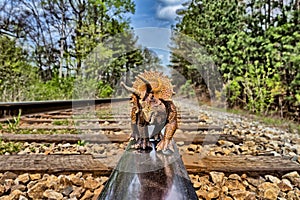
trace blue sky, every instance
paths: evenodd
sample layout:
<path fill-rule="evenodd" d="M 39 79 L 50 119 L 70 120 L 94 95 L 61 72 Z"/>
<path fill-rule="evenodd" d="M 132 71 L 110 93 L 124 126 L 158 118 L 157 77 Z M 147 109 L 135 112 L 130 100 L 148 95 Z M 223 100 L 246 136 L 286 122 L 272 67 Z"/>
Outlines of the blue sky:
<path fill-rule="evenodd" d="M 179 0 L 134 0 L 134 1 L 136 5 L 136 13 L 131 17 L 132 21 L 132 25 L 134 28 L 155 27 L 159 27 L 170 28 L 170 26 L 175 23 L 174 22 L 176 17 L 176 10 L 183 7 L 182 6 L 181 4 L 185 1 Z"/>
<path fill-rule="evenodd" d="M 163 61 L 163 64 L 168 64 L 168 60 L 169 54 L 167 46 L 169 42 L 169 38 L 171 31 L 171 25 L 174 25 L 176 21 L 176 10 L 182 8 L 181 4 L 185 1 L 179 0 L 134 0 L 136 6 L 136 10 L 135 14 L 131 16 L 131 25 L 134 29 L 136 34 L 139 38 L 138 43 L 155 51 L 158 55 Z"/>

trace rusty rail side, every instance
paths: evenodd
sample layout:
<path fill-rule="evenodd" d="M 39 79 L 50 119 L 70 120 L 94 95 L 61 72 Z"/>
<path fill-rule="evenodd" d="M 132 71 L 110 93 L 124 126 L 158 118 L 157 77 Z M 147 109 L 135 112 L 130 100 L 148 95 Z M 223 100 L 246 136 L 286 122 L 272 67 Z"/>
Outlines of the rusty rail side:
<path fill-rule="evenodd" d="M 97 105 L 105 103 L 110 103 L 127 101 L 131 98 L 104 98 L 106 99 L 102 99 L 80 100 L 73 100 L 51 101 L 43 101 L 21 102 L 4 102 L 0 103 L 0 118 L 8 117 L 13 116 L 17 116 L 19 112 L 20 109 L 22 113 L 22 115 L 29 114 L 38 113 L 56 110 L 67 109 L 78 107 L 82 107 L 86 106 Z"/>

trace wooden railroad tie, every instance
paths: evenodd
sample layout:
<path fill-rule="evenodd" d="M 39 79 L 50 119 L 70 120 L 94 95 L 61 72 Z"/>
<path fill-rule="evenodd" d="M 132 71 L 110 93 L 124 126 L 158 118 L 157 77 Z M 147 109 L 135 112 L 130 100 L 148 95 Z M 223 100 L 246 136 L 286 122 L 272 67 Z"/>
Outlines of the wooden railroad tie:
<path fill-rule="evenodd" d="M 269 174 L 267 173 L 276 174 L 282 174 L 293 171 L 297 171 L 300 172 L 300 165 L 294 161 L 278 156 L 252 156 L 248 155 L 232 156 L 205 156 L 198 153 L 192 155 L 185 153 L 182 156 L 183 161 L 189 173 L 198 173 L 214 171 L 219 171 L 227 173 L 238 173 Z"/>
<path fill-rule="evenodd" d="M 102 123 L 106 122 L 113 123 L 120 123 L 118 122 L 130 123 L 131 119 L 130 121 L 129 117 L 125 119 L 124 118 L 116 119 L 118 118 L 113 119 L 109 118 L 110 119 L 80 119 L 72 118 L 64 119 L 71 123 Z M 31 118 L 25 117 L 21 119 L 21 121 L 27 124 L 31 124 L 48 123 L 55 123 L 56 121 L 55 119 L 49 118 Z M 205 123 L 205 121 L 197 119 L 178 119 L 179 123 L 196 123 L 201 122 Z"/>
<path fill-rule="evenodd" d="M 45 130 L 85 130 L 102 131 L 100 130 L 107 131 L 113 131 L 130 130 L 130 127 L 128 126 L 70 126 L 58 125 L 54 126 L 50 125 L 52 126 L 42 126 L 22 127 L 18 128 L 28 130 L 35 129 L 40 130 L 38 129 Z M 183 131 L 208 131 L 212 130 L 219 131 L 223 131 L 223 127 L 219 126 L 212 126 L 214 125 L 209 126 L 205 125 L 206 126 L 194 126 L 192 127 L 187 125 L 183 125 L 178 127 Z"/>
<path fill-rule="evenodd" d="M 98 134 L 1 134 L 0 139 L 4 141 L 34 142 L 39 143 L 43 142 L 50 143 L 76 143 L 81 140 L 84 140 L 91 143 L 118 143 L 127 142 L 129 139 L 129 134 L 116 134 L 112 135 Z M 234 144 L 238 144 L 242 142 L 242 138 L 236 136 L 223 134 L 184 134 L 175 134 L 173 139 L 177 142 L 183 142 L 187 144 L 191 143 L 196 144 L 214 144 L 218 142 L 216 141 L 223 140 L 233 142 Z"/>
<path fill-rule="evenodd" d="M 259 174 L 278 173 L 284 174 L 292 171 L 296 171 L 300 172 L 300 165 L 293 161 L 273 156 L 217 156 L 201 157 L 201 154 L 188 155 L 183 153 L 182 158 L 188 173 L 206 173 L 212 171 L 218 171 L 228 173 L 245 173 L 243 172 Z M 10 171 L 17 173 L 50 173 L 83 172 L 89 172 L 104 175 L 109 175 L 113 169 L 104 165 L 102 162 L 91 155 L 56 155 L 58 154 L 48 155 L 32 154 L 30 155 L 4 155 L 0 156 L 0 172 Z"/>

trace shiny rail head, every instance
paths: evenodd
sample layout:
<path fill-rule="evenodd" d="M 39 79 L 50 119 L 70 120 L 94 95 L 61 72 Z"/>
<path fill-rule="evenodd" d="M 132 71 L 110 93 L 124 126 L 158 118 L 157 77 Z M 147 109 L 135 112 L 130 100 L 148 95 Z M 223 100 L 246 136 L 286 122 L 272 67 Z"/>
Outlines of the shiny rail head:
<path fill-rule="evenodd" d="M 124 153 L 115 169 L 119 171 L 131 173 L 144 173 L 158 170 L 166 167 L 167 166 L 171 165 L 179 160 L 181 160 L 181 157 L 174 141 L 172 141 L 172 145 L 171 143 L 170 148 L 168 151 L 156 151 L 156 143 L 152 142 L 151 141 L 152 146 L 152 150 L 137 150 L 131 147 L 132 146 L 134 142 L 132 140 L 128 145 L 126 150 Z M 126 161 L 131 159 L 131 162 Z"/>
<path fill-rule="evenodd" d="M 194 189 L 178 151 L 174 142 L 173 141 L 174 151 L 171 155 L 166 155 L 161 152 L 157 152 L 154 148 L 150 151 L 138 150 L 128 148 L 121 158 L 117 166 L 112 173 L 109 179 L 101 193 L 98 199 L 100 200 L 123 199 L 142 200 L 147 199 L 160 200 L 164 199 L 181 200 L 194 200 L 198 199 Z M 153 142 L 153 147 L 156 146 Z"/>

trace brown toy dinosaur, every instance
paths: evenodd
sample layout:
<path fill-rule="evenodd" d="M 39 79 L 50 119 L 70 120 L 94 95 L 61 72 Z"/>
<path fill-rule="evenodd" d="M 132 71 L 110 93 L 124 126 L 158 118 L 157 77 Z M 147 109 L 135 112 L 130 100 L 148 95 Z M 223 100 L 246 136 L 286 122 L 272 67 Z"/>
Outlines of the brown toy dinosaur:
<path fill-rule="evenodd" d="M 159 72 L 153 71 L 147 71 L 142 74 L 138 75 L 132 86 L 134 87 L 128 87 L 122 81 L 121 85 L 128 91 L 132 93 L 132 97 L 131 101 L 133 105 L 131 112 L 131 121 L 132 133 L 131 138 L 136 141 L 134 148 L 139 149 L 153 148 L 150 142 L 150 137 L 160 141 L 155 148 L 158 150 L 167 150 L 170 142 L 177 128 L 177 113 L 176 108 L 172 100 L 173 93 L 173 87 L 168 77 Z M 150 125 L 154 125 L 153 133 L 149 136 L 148 127 Z M 162 138 L 161 130 L 165 127 L 165 132 Z"/>

